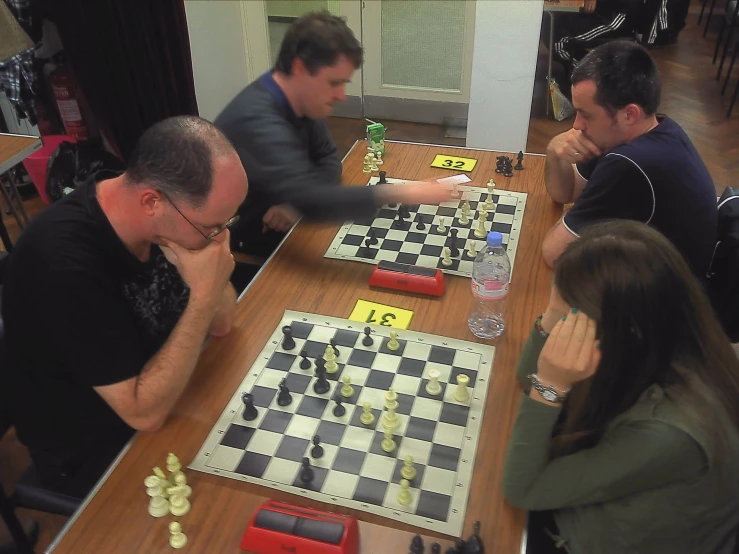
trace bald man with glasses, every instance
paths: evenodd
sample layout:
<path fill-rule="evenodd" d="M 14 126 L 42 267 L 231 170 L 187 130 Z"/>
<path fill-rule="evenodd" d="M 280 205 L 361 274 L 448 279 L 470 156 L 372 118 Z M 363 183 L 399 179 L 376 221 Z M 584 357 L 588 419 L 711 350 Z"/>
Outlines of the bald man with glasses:
<path fill-rule="evenodd" d="M 204 119 L 184 116 L 167 119 L 148 129 L 137 142 L 125 173 L 97 172 L 90 181 L 41 213 L 25 230 L 9 258 L 3 282 L 2 312 L 9 360 L 0 360 L 0 403 L 9 408 L 20 441 L 28 447 L 43 485 L 50 489 L 78 497 L 85 496 L 136 430 L 153 432 L 163 424 L 188 383 L 207 337 L 227 335 L 232 325 L 237 294 L 228 281 L 235 265 L 229 247 L 229 228 L 237 221 L 236 213 L 247 194 L 248 182 L 240 159 L 224 135 Z"/>

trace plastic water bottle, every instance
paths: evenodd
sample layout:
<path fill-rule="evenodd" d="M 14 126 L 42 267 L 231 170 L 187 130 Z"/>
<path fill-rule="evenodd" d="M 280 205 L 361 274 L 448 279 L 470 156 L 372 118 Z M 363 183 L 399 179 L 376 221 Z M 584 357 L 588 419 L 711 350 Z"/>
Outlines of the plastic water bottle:
<path fill-rule="evenodd" d="M 504 333 L 505 325 L 503 314 L 503 307 L 508 292 L 511 268 L 510 261 L 503 246 L 501 232 L 489 232 L 487 236 L 487 245 L 478 254 L 474 262 L 471 281 L 471 287 L 474 305 L 468 320 L 468 327 L 475 336 L 485 339 L 493 339 Z"/>

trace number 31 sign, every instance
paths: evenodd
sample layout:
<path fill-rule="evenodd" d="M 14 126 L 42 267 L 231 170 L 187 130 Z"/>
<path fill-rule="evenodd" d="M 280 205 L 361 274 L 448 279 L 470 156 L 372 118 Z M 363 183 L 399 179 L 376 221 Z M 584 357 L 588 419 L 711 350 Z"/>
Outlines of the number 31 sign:
<path fill-rule="evenodd" d="M 478 160 L 470 158 L 466 158 L 437 154 L 430 166 L 447 169 L 459 170 L 467 172 L 473 170 Z"/>

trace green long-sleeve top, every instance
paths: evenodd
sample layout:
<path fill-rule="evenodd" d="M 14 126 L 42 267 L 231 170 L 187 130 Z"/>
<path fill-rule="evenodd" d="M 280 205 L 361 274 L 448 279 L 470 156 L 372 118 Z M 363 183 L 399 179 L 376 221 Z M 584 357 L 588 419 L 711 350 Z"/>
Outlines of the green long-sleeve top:
<path fill-rule="evenodd" d="M 698 426 L 661 387 L 651 386 L 634 406 L 611 422 L 597 446 L 553 459 L 549 455 L 551 436 L 561 408 L 533 400 L 528 395 L 530 386 L 525 376 L 536 372 L 538 358 L 546 340 L 534 328 L 519 359 L 517 376 L 524 390 L 508 450 L 503 479 L 504 495 L 511 504 L 526 510 L 553 510 L 560 537 L 566 539 L 571 554 L 732 554 L 739 524 L 739 444 L 726 450 L 731 453 L 715 460 Z"/>

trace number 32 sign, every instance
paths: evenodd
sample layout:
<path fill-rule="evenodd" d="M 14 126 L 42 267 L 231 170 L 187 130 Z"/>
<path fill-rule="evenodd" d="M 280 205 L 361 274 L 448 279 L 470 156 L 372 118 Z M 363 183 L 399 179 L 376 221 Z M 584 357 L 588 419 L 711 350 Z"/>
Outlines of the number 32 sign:
<path fill-rule="evenodd" d="M 478 160 L 470 158 L 466 158 L 437 154 L 430 166 L 447 169 L 459 170 L 467 172 L 473 170 Z"/>

